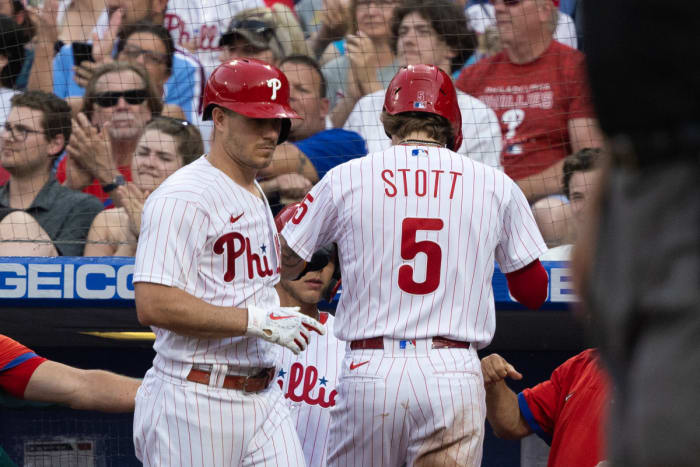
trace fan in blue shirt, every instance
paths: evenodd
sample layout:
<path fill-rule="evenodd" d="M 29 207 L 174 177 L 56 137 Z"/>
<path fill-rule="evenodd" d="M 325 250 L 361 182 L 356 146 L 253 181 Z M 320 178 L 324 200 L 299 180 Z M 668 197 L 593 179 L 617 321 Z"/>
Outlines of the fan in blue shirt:
<path fill-rule="evenodd" d="M 280 207 L 276 204 L 300 200 L 312 186 L 332 168 L 347 161 L 367 154 L 366 142 L 358 133 L 342 129 L 326 129 L 326 119 L 329 109 L 329 102 L 326 96 L 326 82 L 317 62 L 308 56 L 292 55 L 283 59 L 278 66 L 287 77 L 290 84 L 290 106 L 303 118 L 293 120 L 288 142 L 278 146 L 274 154 L 271 166 L 259 172 L 262 179 L 261 186 L 270 200 L 273 210 Z"/>
<path fill-rule="evenodd" d="M 175 49 L 172 37 L 164 26 L 144 20 L 122 26 L 119 32 L 113 53 L 114 58 L 123 61 L 137 62 L 146 68 L 157 89 L 163 89 L 165 103 L 176 105 L 181 108 L 188 120 L 194 122 L 199 109 L 204 79 L 203 67 L 194 57 L 185 52 Z M 84 96 L 85 89 L 76 82 L 73 70 L 77 44 L 68 44 L 63 46 L 53 60 L 53 88 L 56 95 L 63 98 Z"/>

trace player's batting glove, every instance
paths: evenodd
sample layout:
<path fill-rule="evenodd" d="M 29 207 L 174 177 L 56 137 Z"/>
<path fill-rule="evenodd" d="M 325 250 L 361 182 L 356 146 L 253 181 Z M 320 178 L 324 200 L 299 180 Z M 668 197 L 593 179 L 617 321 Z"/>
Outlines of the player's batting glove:
<path fill-rule="evenodd" d="M 306 349 L 309 342 L 309 332 L 314 331 L 321 335 L 326 334 L 326 326 L 313 319 L 299 312 L 299 307 L 285 307 L 263 308 L 248 306 L 248 323 L 246 335 L 252 335 L 288 348 L 297 354 Z"/>

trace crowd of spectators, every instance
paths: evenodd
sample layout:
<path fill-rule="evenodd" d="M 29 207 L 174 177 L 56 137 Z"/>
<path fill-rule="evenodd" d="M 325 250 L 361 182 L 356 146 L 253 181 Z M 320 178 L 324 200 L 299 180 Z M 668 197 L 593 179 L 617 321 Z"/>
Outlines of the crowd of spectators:
<path fill-rule="evenodd" d="M 212 123 L 201 121 L 201 94 L 206 77 L 220 62 L 252 56 L 276 65 L 287 75 L 291 88 L 290 104 L 304 119 L 294 121 L 288 141 L 278 146 L 271 165 L 259 173 L 259 181 L 274 210 L 302 197 L 332 166 L 391 146 L 379 120 L 387 84 L 402 65 L 433 63 L 455 78 L 462 115 L 464 140 L 458 153 L 503 170 L 525 191 L 545 240 L 552 246 L 570 243 L 579 218 L 564 164 L 565 156 L 602 144 L 589 97 L 584 66 L 577 2 L 536 0 L 455 1 L 451 0 L 243 0 L 200 2 L 188 0 L 48 0 L 25 3 L 20 0 L 0 0 L 0 227 L 0 254 L 132 256 L 138 236 L 140 211 L 146 196 L 166 177 L 208 150 Z M 575 184 L 595 181 L 576 176 Z"/>

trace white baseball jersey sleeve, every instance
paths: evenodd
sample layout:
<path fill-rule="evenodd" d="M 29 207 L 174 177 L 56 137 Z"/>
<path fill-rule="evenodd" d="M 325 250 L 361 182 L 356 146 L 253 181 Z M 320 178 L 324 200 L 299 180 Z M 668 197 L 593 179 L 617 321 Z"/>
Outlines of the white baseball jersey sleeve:
<path fill-rule="evenodd" d="M 331 242 L 338 243 L 344 292 L 341 296 L 336 316 L 336 336 L 347 341 L 382 336 L 398 339 L 420 339 L 437 336 L 476 343 L 480 348 L 489 344 L 495 329 L 495 307 L 492 286 L 494 260 L 498 260 L 503 272 L 515 271 L 536 259 L 547 250 L 525 198 L 515 183 L 502 172 L 443 148 L 399 145 L 338 166 L 330 171 L 310 192 L 282 232 L 289 246 L 307 261 L 317 248 Z"/>
<path fill-rule="evenodd" d="M 337 339 L 333 334 L 334 317 L 322 311 L 319 321 L 327 326 L 327 333 L 323 336 L 312 333 L 310 343 L 306 351 L 297 356 L 287 349 L 283 349 L 281 366 L 278 371 L 277 382 L 289 404 L 292 418 L 301 442 L 308 467 L 324 467 L 326 463 L 331 408 L 336 405 L 338 379 L 345 352 L 345 344 Z"/>
<path fill-rule="evenodd" d="M 279 305 L 279 298 L 273 286 L 279 279 L 279 239 L 267 201 L 256 196 L 238 185 L 217 168 L 213 167 L 204 156 L 168 177 L 147 199 L 142 216 L 142 222 L 135 262 L 134 282 L 149 282 L 178 288 L 212 305 L 245 308 L 250 305 L 265 307 Z M 151 327 L 156 335 L 154 367 L 174 377 L 185 379 L 193 363 L 226 364 L 235 367 L 275 367 L 279 347 L 259 339 L 250 337 L 235 337 L 219 339 L 207 339 L 183 336 L 169 330 Z"/>
<path fill-rule="evenodd" d="M 459 105 L 462 117 L 463 143 L 457 152 L 470 158 L 496 168 L 501 168 L 500 159 L 502 144 L 502 138 L 499 121 L 494 111 L 481 101 L 461 91 L 457 91 Z M 382 151 L 391 147 L 391 141 L 386 135 L 380 116 L 383 108 L 386 90 L 381 90 L 362 97 L 355 105 L 343 128 L 359 133 L 366 140 L 369 153 Z"/>

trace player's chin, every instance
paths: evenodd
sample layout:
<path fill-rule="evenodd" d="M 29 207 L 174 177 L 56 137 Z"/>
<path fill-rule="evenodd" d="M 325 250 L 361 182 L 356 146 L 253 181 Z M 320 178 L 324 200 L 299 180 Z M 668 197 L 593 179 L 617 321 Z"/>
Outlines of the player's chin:
<path fill-rule="evenodd" d="M 266 147 L 265 149 L 261 148 L 256 151 L 256 159 L 255 157 L 256 168 L 263 169 L 269 167 L 272 162 L 273 158 L 274 151 L 274 147 L 269 150 Z"/>
<path fill-rule="evenodd" d="M 314 304 L 318 303 L 321 299 L 321 289 L 318 290 L 306 288 L 303 292 L 299 294 L 301 299 L 305 303 L 310 304 Z"/>

